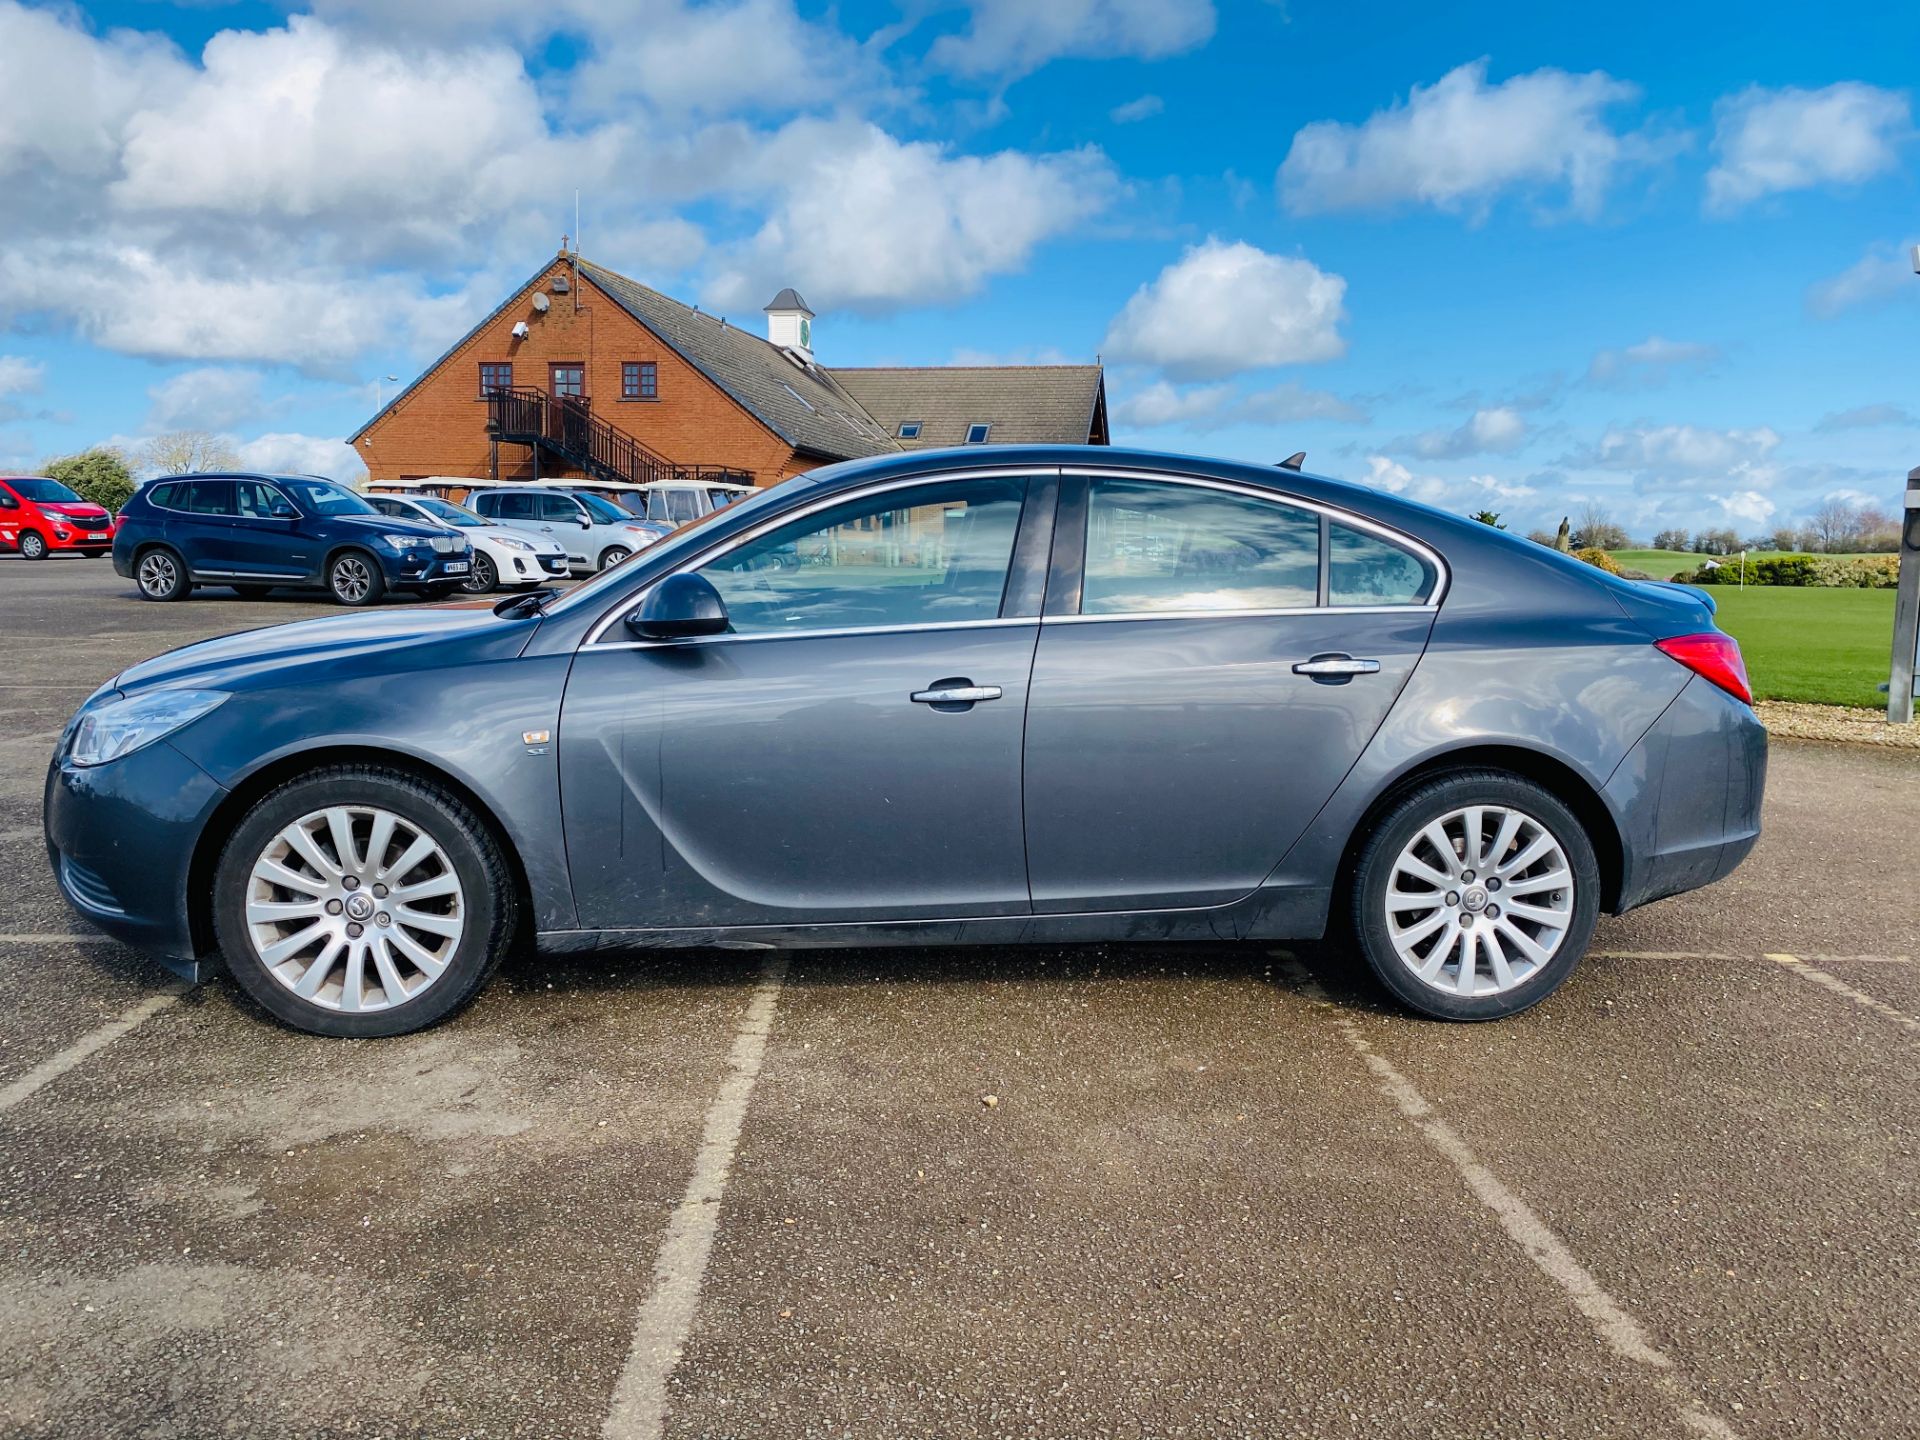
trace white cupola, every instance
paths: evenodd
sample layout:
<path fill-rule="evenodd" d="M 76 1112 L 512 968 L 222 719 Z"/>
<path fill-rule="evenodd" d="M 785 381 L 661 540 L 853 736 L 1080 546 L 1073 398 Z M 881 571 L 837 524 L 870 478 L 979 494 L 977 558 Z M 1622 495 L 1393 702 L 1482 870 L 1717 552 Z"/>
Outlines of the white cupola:
<path fill-rule="evenodd" d="M 764 308 L 768 321 L 768 338 L 771 343 L 796 353 L 809 361 L 813 358 L 812 347 L 812 321 L 814 314 L 800 295 L 792 287 L 785 287 Z"/>

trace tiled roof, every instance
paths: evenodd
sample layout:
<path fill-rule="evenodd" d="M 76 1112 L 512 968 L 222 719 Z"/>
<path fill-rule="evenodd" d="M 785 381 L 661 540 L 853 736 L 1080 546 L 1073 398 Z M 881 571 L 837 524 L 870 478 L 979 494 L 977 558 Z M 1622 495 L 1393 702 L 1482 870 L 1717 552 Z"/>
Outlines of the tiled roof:
<path fill-rule="evenodd" d="M 903 449 L 962 445 L 971 424 L 990 424 L 989 443 L 1089 443 L 1101 393 L 1102 371 L 1099 365 L 1058 365 L 1050 366 L 832 368 L 828 372 L 890 436 L 898 437 L 902 422 L 919 422 L 919 436 L 895 441 Z"/>

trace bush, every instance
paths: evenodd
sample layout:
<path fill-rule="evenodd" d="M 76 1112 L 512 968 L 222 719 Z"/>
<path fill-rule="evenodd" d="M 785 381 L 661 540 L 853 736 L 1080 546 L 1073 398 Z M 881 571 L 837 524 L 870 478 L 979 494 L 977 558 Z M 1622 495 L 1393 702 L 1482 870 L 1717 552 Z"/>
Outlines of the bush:
<path fill-rule="evenodd" d="M 1656 578 L 1647 572 L 1631 568 L 1623 568 L 1617 571 L 1621 578 L 1639 581 L 1649 581 Z"/>
<path fill-rule="evenodd" d="M 1858 588 L 1896 588 L 1898 577 L 1898 557 L 1893 555 L 1838 556 L 1797 554 L 1743 562 L 1732 560 L 1713 568 L 1703 567 L 1689 574 L 1676 575 L 1676 579 L 1699 585 L 1734 585 L 1745 584 L 1793 587 Z"/>
<path fill-rule="evenodd" d="M 1574 556 L 1583 562 L 1616 576 L 1622 573 L 1621 568 L 1606 550 L 1593 546 L 1587 546 L 1574 551 Z"/>
<path fill-rule="evenodd" d="M 48 462 L 42 468 L 42 475 L 68 486 L 85 499 L 116 513 L 133 493 L 135 484 L 126 460 L 119 451 L 108 447 L 97 448 Z"/>

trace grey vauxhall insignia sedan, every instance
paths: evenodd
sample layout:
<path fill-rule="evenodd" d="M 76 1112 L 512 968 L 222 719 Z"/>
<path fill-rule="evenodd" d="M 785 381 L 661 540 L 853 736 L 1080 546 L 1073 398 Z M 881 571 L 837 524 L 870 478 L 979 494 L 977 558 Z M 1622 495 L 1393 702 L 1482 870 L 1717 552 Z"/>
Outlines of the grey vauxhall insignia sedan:
<path fill-rule="evenodd" d="M 1354 485 L 1280 469 L 1094 447 L 1005 448 L 896 456 L 813 471 L 707 517 L 570 592 L 308 621 L 190 645 L 122 673 L 90 697 L 63 734 L 46 783 L 46 840 L 64 894 L 100 928 L 159 954 L 192 977 L 219 963 L 274 1017 L 336 1037 L 402 1034 L 445 1019 L 473 998 L 508 948 L 870 945 L 1339 937 L 1403 1003 L 1426 1015 L 1467 1021 L 1513 1015 L 1550 995 L 1581 958 L 1600 911 L 1618 912 L 1719 879 L 1757 837 L 1766 752 L 1738 653 L 1699 591 L 1620 579 L 1478 523 Z"/>

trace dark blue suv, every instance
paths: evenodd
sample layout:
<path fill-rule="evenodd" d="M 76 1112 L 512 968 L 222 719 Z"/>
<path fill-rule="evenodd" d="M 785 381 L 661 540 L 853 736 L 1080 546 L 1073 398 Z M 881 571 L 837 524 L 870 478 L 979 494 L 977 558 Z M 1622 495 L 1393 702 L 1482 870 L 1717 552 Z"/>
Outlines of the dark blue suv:
<path fill-rule="evenodd" d="M 250 598 L 280 586 L 326 589 L 338 603 L 355 607 L 375 604 L 389 589 L 440 597 L 458 590 L 473 567 L 472 545 L 455 530 L 383 515 L 355 492 L 332 481 L 310 476 L 228 474 L 167 477 L 146 484 L 121 509 L 112 553 L 116 573 L 134 579 L 143 597 L 158 601 L 185 599 L 198 584 L 225 585 Z"/>

